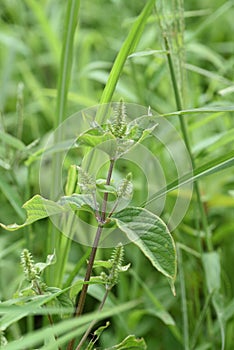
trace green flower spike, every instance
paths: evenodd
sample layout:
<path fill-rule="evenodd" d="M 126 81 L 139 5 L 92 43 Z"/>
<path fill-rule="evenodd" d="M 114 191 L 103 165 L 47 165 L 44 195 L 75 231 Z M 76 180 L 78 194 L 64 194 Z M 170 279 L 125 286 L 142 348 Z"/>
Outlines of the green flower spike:
<path fill-rule="evenodd" d="M 26 249 L 25 248 L 21 254 L 21 263 L 24 269 L 25 278 L 29 281 L 33 281 L 39 277 L 39 274 L 37 269 L 36 269 L 34 261 L 31 253 Z"/>
<path fill-rule="evenodd" d="M 127 125 L 126 120 L 126 107 L 122 99 L 117 105 L 115 109 L 114 110 L 114 118 L 113 122 L 108 125 L 110 132 L 117 138 L 123 138 L 126 134 Z"/>

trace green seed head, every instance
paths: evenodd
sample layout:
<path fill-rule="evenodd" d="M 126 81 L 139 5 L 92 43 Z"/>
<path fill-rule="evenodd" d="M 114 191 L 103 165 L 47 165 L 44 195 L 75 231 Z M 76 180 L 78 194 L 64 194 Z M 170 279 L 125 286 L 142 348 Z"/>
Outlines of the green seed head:
<path fill-rule="evenodd" d="M 122 244 L 120 242 L 118 245 L 113 251 L 110 261 L 112 262 L 112 266 L 108 277 L 108 285 L 112 287 L 113 286 L 118 283 L 119 273 L 121 270 L 123 259 L 124 253 L 124 249 Z"/>
<path fill-rule="evenodd" d="M 128 173 L 125 179 L 122 180 L 119 185 L 117 189 L 117 193 L 119 198 L 123 198 L 127 199 L 131 198 L 131 196 L 133 191 L 132 178 L 132 173 Z"/>
<path fill-rule="evenodd" d="M 79 178 L 78 182 L 80 189 L 82 193 L 91 193 L 95 192 L 96 188 L 96 182 L 94 178 L 80 167 L 78 165 L 77 167 L 79 174 Z"/>
<path fill-rule="evenodd" d="M 114 117 L 113 122 L 108 125 L 110 131 L 115 137 L 119 138 L 123 138 L 126 134 L 127 125 L 126 120 L 126 107 L 123 101 L 121 100 L 117 105 L 114 110 Z"/>
<path fill-rule="evenodd" d="M 27 280 L 31 282 L 39 277 L 37 269 L 35 267 L 34 261 L 31 253 L 26 249 L 25 248 L 21 254 L 21 263 L 23 267 L 25 276 Z"/>

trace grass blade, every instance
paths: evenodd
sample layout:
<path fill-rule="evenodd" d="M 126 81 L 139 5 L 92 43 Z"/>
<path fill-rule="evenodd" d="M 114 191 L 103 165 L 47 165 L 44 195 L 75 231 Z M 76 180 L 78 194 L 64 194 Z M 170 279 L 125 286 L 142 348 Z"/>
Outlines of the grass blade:
<path fill-rule="evenodd" d="M 155 2 L 154 0 L 147 1 L 147 3 L 141 13 L 136 20 L 131 29 L 117 56 L 111 71 L 107 82 L 101 97 L 100 102 L 102 104 L 110 102 L 124 65 L 128 57 L 133 51 L 137 44 L 140 38 L 145 25 L 148 18 L 154 6 Z"/>

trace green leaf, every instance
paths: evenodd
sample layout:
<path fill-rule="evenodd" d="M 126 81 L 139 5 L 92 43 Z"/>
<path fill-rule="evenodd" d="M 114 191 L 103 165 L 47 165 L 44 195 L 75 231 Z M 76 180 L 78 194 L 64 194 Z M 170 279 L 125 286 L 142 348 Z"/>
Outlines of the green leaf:
<path fill-rule="evenodd" d="M 112 218 L 116 223 L 120 230 L 124 232 L 131 241 L 138 246 L 145 255 L 151 262 L 154 267 L 163 274 L 170 279 L 173 286 L 176 276 L 176 251 L 173 239 L 165 223 L 156 215 L 143 208 L 133 207 L 128 207 L 117 213 Z"/>
<path fill-rule="evenodd" d="M 110 133 L 112 132 L 106 132 L 102 129 L 99 127 L 100 128 L 95 128 L 91 129 L 79 136 L 77 140 L 78 144 L 79 145 L 83 145 L 87 146 L 92 147 L 92 148 L 97 147 L 105 152 L 111 156 L 112 156 L 116 153 L 117 145 L 116 138 Z"/>
<path fill-rule="evenodd" d="M 78 145 L 82 145 L 91 147 L 95 147 L 105 142 L 110 141 L 114 141 L 115 139 L 115 137 L 110 133 L 112 132 L 106 132 L 100 127 L 95 127 L 97 128 L 93 128 L 87 131 L 78 137 L 77 141 L 78 143 Z"/>
<path fill-rule="evenodd" d="M 21 141 L 17 138 L 1 130 L 0 131 L 0 140 L 10 146 L 20 151 L 26 150 L 25 149 L 26 147 L 22 141 Z"/>
<path fill-rule="evenodd" d="M 135 278 L 138 284 L 139 283 L 143 289 L 147 297 L 147 307 L 145 307 L 144 311 L 142 310 L 137 310 L 139 311 L 143 311 L 143 315 L 148 313 L 153 315 L 158 318 L 167 325 L 169 326 L 169 328 L 176 338 L 179 340 L 181 339 L 181 336 L 173 318 L 172 317 L 168 312 L 165 307 L 158 299 L 156 296 L 147 285 L 138 275 L 133 269 L 129 273 Z"/>
<path fill-rule="evenodd" d="M 53 327 L 49 326 L 42 329 L 27 333 L 25 336 L 10 343 L 6 345 L 4 349 L 9 350 L 20 350 L 28 348 L 36 348 L 41 345 L 44 340 L 52 335 L 56 335 L 58 337 L 57 342 L 58 347 L 64 345 L 62 344 L 67 344 L 70 339 L 77 337 L 83 334 L 87 328 L 87 324 L 94 320 L 92 319 L 99 320 L 104 319 L 117 314 L 117 315 L 134 308 L 140 302 L 132 301 L 131 302 L 125 303 L 118 306 L 111 307 L 110 309 L 93 313 L 86 315 L 80 317 L 75 319 L 74 318 L 70 319 L 60 322 Z M 55 348 L 49 344 L 44 346 L 43 345 L 43 350 L 51 350 Z M 31 314 L 36 310 L 31 307 L 24 308 Z M 47 310 L 44 308 L 39 309 L 39 313 Z M 23 309 L 19 308 L 18 313 Z M 54 296 L 50 296 L 51 299 Z"/>
<path fill-rule="evenodd" d="M 30 298 L 25 298 L 11 299 L 6 302 L 0 304 L 0 314 L 4 315 L 0 318 L 0 329 L 4 330 L 14 323 L 28 315 L 35 313 L 36 314 L 41 314 L 41 312 L 48 313 L 45 309 L 41 308 L 41 306 L 53 300 L 63 293 L 67 291 L 67 289 L 63 290 L 57 289 L 53 294 L 47 295 L 38 295 L 34 297 L 30 296 Z M 17 304 L 28 301 L 25 305 L 17 305 Z"/>
<path fill-rule="evenodd" d="M 84 280 L 77 280 L 72 286 L 70 290 L 70 298 L 73 300 L 81 290 L 84 283 L 85 284 L 91 285 L 94 284 L 105 284 L 105 283 L 101 276 L 92 276 L 88 282 L 84 282 Z"/>
<path fill-rule="evenodd" d="M 146 51 L 141 51 L 135 52 L 128 56 L 128 59 L 138 57 L 136 58 L 140 57 L 144 57 L 146 56 L 155 55 L 153 56 L 160 54 L 165 54 L 168 52 L 165 50 L 144 50 Z"/>
<path fill-rule="evenodd" d="M 155 116 L 149 115 L 144 115 L 132 121 L 128 126 L 129 132 L 127 136 L 128 138 L 132 139 L 136 142 L 140 143 L 141 142 L 148 136 L 149 136 L 158 125 L 159 124 L 155 122 Z"/>
<path fill-rule="evenodd" d="M 91 211 L 92 199 L 89 195 L 75 194 L 71 196 L 65 196 L 61 198 L 57 203 L 51 200 L 46 199 L 39 195 L 36 195 L 26 202 L 23 206 L 27 213 L 27 219 L 23 224 L 19 225 L 15 223 L 10 225 L 5 225 L 1 223 L 0 224 L 1 227 L 9 231 L 14 231 L 24 227 L 31 224 L 36 221 L 46 218 L 52 215 L 60 214 L 70 210 L 69 204 L 73 204 L 75 206 L 76 210 L 80 209 L 84 206 Z"/>
<path fill-rule="evenodd" d="M 86 209 L 91 212 L 93 212 L 94 205 L 92 196 L 89 194 L 77 194 L 75 193 L 70 196 L 64 196 L 57 202 L 61 205 L 67 207 L 68 204 L 72 206 L 74 209 L 78 210 L 82 208 L 82 209 Z"/>
<path fill-rule="evenodd" d="M 94 263 L 93 268 L 102 267 L 106 268 L 107 269 L 111 269 L 113 264 L 114 263 L 110 260 L 105 261 L 103 260 L 95 260 Z"/>
<path fill-rule="evenodd" d="M 52 254 L 48 255 L 45 263 L 40 262 L 35 264 L 35 266 L 39 271 L 40 272 L 41 272 L 46 268 L 51 265 L 55 264 L 56 260 L 56 257 L 55 252 Z"/>
<path fill-rule="evenodd" d="M 182 177 L 179 179 L 177 179 L 169 184 L 165 187 L 161 189 L 148 199 L 147 204 L 148 204 L 154 200 L 157 199 L 187 183 L 195 181 L 207 176 L 218 172 L 233 166 L 234 164 L 234 152 L 233 150 L 221 156 L 220 155 L 216 158 L 194 169 L 194 173 L 191 177 L 191 173 L 186 174 Z M 147 203 L 142 203 L 142 206 L 146 204 Z"/>
<path fill-rule="evenodd" d="M 163 117 L 174 116 L 182 115 L 199 114 L 215 113 L 226 112 L 233 112 L 234 110 L 234 105 L 231 105 L 227 106 L 211 106 L 207 107 L 190 109 L 186 110 L 177 111 L 169 113 L 164 114 L 160 115 Z"/>
<path fill-rule="evenodd" d="M 221 295 L 219 291 L 221 286 L 221 270 L 219 254 L 214 251 L 212 252 L 206 253 L 202 255 L 202 259 L 203 265 L 205 272 L 207 288 L 210 294 L 212 292 L 212 302 L 217 315 L 220 331 L 221 335 L 222 345 L 221 349 L 224 350 L 225 346 L 225 328 L 224 309 Z"/>
<path fill-rule="evenodd" d="M 133 349 L 135 348 L 139 350 L 146 350 L 147 348 L 146 344 L 143 338 L 139 339 L 137 338 L 133 335 L 129 335 L 120 343 L 111 348 L 112 349 L 122 350 L 127 349 Z"/>
<path fill-rule="evenodd" d="M 109 327 L 110 323 L 109 321 L 107 322 L 106 322 L 105 326 L 100 326 L 94 333 L 95 337 L 92 339 L 91 340 L 88 345 L 86 349 L 87 350 L 92 350 L 93 348 L 93 347 L 98 340 L 105 329 Z"/>
<path fill-rule="evenodd" d="M 105 194 L 105 192 L 113 194 L 116 196 L 117 196 L 117 191 L 115 186 L 111 185 L 106 185 L 106 179 L 98 179 L 96 182 L 97 188 L 99 192 L 104 192 Z"/>
<path fill-rule="evenodd" d="M 63 212 L 65 209 L 61 206 L 55 202 L 48 200 L 44 198 L 39 195 L 36 195 L 26 202 L 23 206 L 27 213 L 27 217 L 26 222 L 20 225 L 16 224 L 6 225 L 0 223 L 0 226 L 7 230 L 12 231 L 22 228 L 36 221 L 41 219 L 46 218 L 51 215 L 57 214 Z"/>
<path fill-rule="evenodd" d="M 71 314 L 74 310 L 74 306 L 69 296 L 69 292 L 68 291 L 64 292 L 58 288 L 52 287 L 47 287 L 45 292 L 49 292 L 51 294 L 55 294 L 57 295 L 55 299 L 53 299 L 53 303 L 57 309 L 57 313 L 61 315 L 60 316 L 61 318 L 71 316 Z M 65 314 L 64 310 L 68 310 Z M 60 291 L 61 293 L 58 292 Z"/>
<path fill-rule="evenodd" d="M 141 37 L 144 28 L 146 24 L 147 19 L 149 16 L 155 5 L 155 0 L 149 0 L 146 4 L 141 13 L 137 18 L 132 26 L 132 27 L 118 54 L 114 63 L 104 90 L 101 97 L 100 104 L 108 103 L 110 102 L 121 73 L 123 69 L 125 63 L 129 55 L 132 53 Z"/>

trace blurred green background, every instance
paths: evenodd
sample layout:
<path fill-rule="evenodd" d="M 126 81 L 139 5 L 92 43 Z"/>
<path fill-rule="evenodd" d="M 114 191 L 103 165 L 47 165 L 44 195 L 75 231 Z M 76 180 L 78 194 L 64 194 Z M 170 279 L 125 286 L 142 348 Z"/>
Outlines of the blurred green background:
<path fill-rule="evenodd" d="M 188 1 L 172 0 L 167 2 L 156 1 L 157 7 L 149 17 L 138 44 L 133 53 L 126 61 L 112 100 L 119 101 L 121 97 L 126 102 L 150 107 L 161 115 L 176 112 L 177 108 L 166 57 L 162 32 L 168 36 L 177 79 L 183 101 L 183 109 L 194 111 L 185 115 L 192 152 L 198 169 L 213 161 L 218 165 L 232 156 L 234 135 L 234 84 L 233 80 L 234 52 L 234 2 L 219 0 Z M 42 149 L 48 136 L 56 127 L 56 102 L 61 50 L 65 24 L 66 2 L 51 0 L 2 0 L 0 8 L 0 156 L 0 221 L 6 224 L 23 222 L 26 214 L 21 205 L 35 194 L 40 193 L 38 174 L 40 163 L 40 157 L 31 163 L 27 162 L 31 155 Z M 184 220 L 173 233 L 179 248 L 179 273 L 176 284 L 177 296 L 172 296 L 167 281 L 155 271 L 142 254 L 132 245 L 126 246 L 126 263 L 131 262 L 133 272 L 122 277 L 114 293 L 119 303 L 139 297 L 143 298 L 144 306 L 130 312 L 121 319 L 114 317 L 111 330 L 105 332 L 100 347 L 105 349 L 121 341 L 126 334 L 135 334 L 144 337 L 149 349 L 200 349 L 220 349 L 221 339 L 217 314 L 211 302 L 204 308 L 208 298 L 206 277 L 202 265 L 199 245 L 205 245 L 198 211 L 196 195 L 194 196 Z M 106 0 L 94 1 L 81 1 L 78 24 L 74 41 L 73 62 L 65 119 L 78 111 L 98 104 L 115 59 L 131 27 L 147 1 Z M 234 171 L 232 166 L 203 178 L 200 183 L 202 199 L 212 238 L 214 250 L 219 254 L 221 265 L 221 275 L 222 321 L 225 326 L 226 349 L 232 350 L 234 342 L 234 279 L 233 275 L 234 237 Z M 36 260 L 42 261 L 46 254 L 45 245 L 49 223 L 42 221 L 18 232 L 9 233 L 0 228 L 0 299 L 8 300 L 17 289 L 22 278 L 22 270 L 19 263 L 19 257 L 22 247 L 27 246 L 33 253 Z M 79 256 L 83 255 L 87 248 L 73 243 L 66 271 L 71 271 Z M 24 333 L 24 326 L 20 325 L 9 330 L 9 339 L 17 338 Z M 164 312 L 168 311 L 175 321 L 176 327 L 171 324 L 156 306 L 158 300 L 162 304 Z M 201 322 L 196 344 L 192 347 L 197 322 L 203 311 L 205 315 Z M 170 122 L 181 132 L 177 115 L 168 117 Z M 137 184 L 139 200 L 144 189 L 144 177 Z M 99 253 L 102 258 L 109 257 L 110 251 L 102 249 Z M 89 309 L 95 308 L 95 298 L 90 296 Z M 203 113 L 194 109 L 206 107 L 211 112 Z M 169 162 L 164 158 L 163 168 L 171 167 Z M 153 146 L 146 142 L 147 146 L 153 150 Z M 186 344 L 186 334 L 189 340 Z"/>

